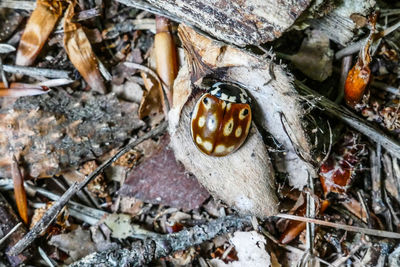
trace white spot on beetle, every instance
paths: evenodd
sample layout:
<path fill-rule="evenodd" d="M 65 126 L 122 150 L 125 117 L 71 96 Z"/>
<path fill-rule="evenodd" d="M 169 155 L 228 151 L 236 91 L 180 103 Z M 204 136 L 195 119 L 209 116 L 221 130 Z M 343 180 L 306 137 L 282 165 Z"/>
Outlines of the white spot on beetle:
<path fill-rule="evenodd" d="M 226 124 L 224 127 L 223 132 L 224 136 L 229 136 L 232 132 L 234 124 L 233 118 L 231 118 Z"/>
<path fill-rule="evenodd" d="M 234 150 L 235 146 L 233 145 L 227 148 L 228 153 L 232 152 Z"/>
<path fill-rule="evenodd" d="M 225 145 L 221 144 L 219 145 L 217 145 L 214 152 L 217 154 L 220 154 L 225 152 L 226 150 L 226 149 Z"/>
<path fill-rule="evenodd" d="M 201 116 L 198 121 L 198 125 L 201 129 L 205 124 L 205 120 L 206 121 L 204 116 Z"/>
<path fill-rule="evenodd" d="M 200 145 L 203 143 L 203 142 L 202 138 L 198 135 L 196 137 L 196 143 Z"/>
<path fill-rule="evenodd" d="M 213 147 L 212 143 L 208 141 L 204 141 L 202 144 L 202 145 L 206 151 L 211 152 L 213 148 Z"/>
<path fill-rule="evenodd" d="M 242 129 L 240 125 L 236 130 L 235 133 L 235 135 L 238 139 L 240 137 L 242 133 Z"/>
<path fill-rule="evenodd" d="M 212 132 L 216 131 L 217 127 L 217 122 L 218 124 L 215 114 L 211 114 L 213 115 L 209 115 L 209 117 L 207 119 L 207 129 Z"/>
<path fill-rule="evenodd" d="M 248 115 L 249 111 L 246 107 L 245 109 L 242 109 L 239 114 L 239 119 L 242 120 Z"/>

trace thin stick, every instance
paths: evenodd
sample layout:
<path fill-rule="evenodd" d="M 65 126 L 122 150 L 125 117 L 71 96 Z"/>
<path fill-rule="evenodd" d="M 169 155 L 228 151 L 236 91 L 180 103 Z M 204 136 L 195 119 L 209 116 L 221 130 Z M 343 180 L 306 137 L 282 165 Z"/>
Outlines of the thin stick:
<path fill-rule="evenodd" d="M 295 83 L 299 92 L 304 96 L 308 95 L 312 95 L 314 103 L 321 108 L 324 112 L 341 120 L 348 125 L 353 128 L 365 135 L 375 142 L 380 144 L 389 152 L 393 155 L 400 155 L 400 143 L 386 134 L 384 132 L 365 120 L 359 117 L 352 112 L 346 108 L 341 106 L 326 98 L 314 91 L 304 84 L 297 80 L 295 80 Z"/>
<path fill-rule="evenodd" d="M 30 245 L 38 236 L 42 232 L 46 230 L 57 216 L 60 211 L 75 194 L 84 187 L 96 177 L 103 172 L 103 170 L 109 166 L 115 161 L 131 149 L 145 140 L 159 135 L 163 133 L 167 128 L 167 122 L 164 122 L 158 126 L 151 131 L 142 136 L 134 141 L 131 142 L 122 148 L 114 155 L 101 164 L 100 166 L 82 181 L 79 183 L 73 183 L 69 189 L 61 196 L 43 216 L 28 233 L 11 248 L 8 253 L 10 255 L 16 255 L 20 253 Z"/>
<path fill-rule="evenodd" d="M 320 225 L 348 231 L 361 233 L 369 235 L 395 239 L 400 239 L 400 233 L 386 231 L 366 228 L 359 227 L 329 222 L 316 219 L 308 218 L 294 215 L 284 214 L 277 214 L 276 217 L 293 220 L 305 222 L 311 222 Z"/>
<path fill-rule="evenodd" d="M 41 76 L 49 78 L 61 78 L 68 79 L 69 77 L 70 72 L 69 71 L 59 70 L 40 68 L 33 67 L 19 66 L 8 65 L 4 64 L 3 67 L 4 71 L 10 73 L 21 74 L 31 76 Z"/>
<path fill-rule="evenodd" d="M 101 252 L 93 253 L 78 261 L 70 265 L 70 267 L 91 266 L 109 266 L 110 261 L 118 262 L 119 265 L 130 266 L 143 266 L 155 259 L 167 256 L 178 250 L 183 250 L 189 247 L 200 244 L 217 236 L 229 232 L 240 229 L 247 226 L 251 226 L 251 217 L 226 216 L 201 225 L 195 226 L 175 233 L 164 235 L 157 235 L 141 241 L 134 242 L 130 249 L 118 247 L 109 249 Z"/>
<path fill-rule="evenodd" d="M 357 42 L 338 51 L 335 55 L 335 59 L 339 59 L 347 55 L 349 55 L 358 52 L 364 45 L 367 40 L 368 37 Z M 400 26 L 400 21 L 387 28 L 378 34 L 383 38 L 399 28 Z M 378 38 L 380 39 L 374 42 L 376 42 L 380 40 L 382 38 Z"/>
<path fill-rule="evenodd" d="M 4 243 L 4 241 L 5 241 L 19 228 L 22 224 L 22 222 L 20 222 L 12 228 L 4 237 L 0 239 L 0 245 Z"/>

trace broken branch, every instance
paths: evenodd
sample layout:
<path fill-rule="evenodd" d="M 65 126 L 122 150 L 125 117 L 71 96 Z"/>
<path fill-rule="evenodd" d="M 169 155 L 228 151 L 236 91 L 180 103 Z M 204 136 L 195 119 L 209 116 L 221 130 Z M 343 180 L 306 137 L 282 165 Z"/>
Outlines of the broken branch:
<path fill-rule="evenodd" d="M 167 256 L 176 251 L 185 249 L 192 246 L 200 244 L 219 235 L 251 225 L 251 217 L 226 216 L 202 225 L 183 230 L 179 232 L 166 235 L 162 235 L 133 243 L 132 248 L 128 249 L 119 247 L 110 249 L 105 251 L 91 254 L 80 260 L 70 265 L 70 267 L 89 266 L 94 266 L 100 264 L 107 264 L 112 260 L 113 262 L 124 263 L 124 265 L 135 266 L 142 266 L 155 259 Z"/>

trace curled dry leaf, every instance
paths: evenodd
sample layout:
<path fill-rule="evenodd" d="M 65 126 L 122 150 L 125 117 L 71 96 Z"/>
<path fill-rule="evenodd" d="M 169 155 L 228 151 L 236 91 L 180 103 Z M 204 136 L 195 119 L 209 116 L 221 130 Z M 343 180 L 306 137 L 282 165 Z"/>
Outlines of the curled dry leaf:
<path fill-rule="evenodd" d="M 359 57 L 356 63 L 353 67 L 349 72 L 347 78 L 345 82 L 345 88 L 344 88 L 346 104 L 354 108 L 356 104 L 359 103 L 363 96 L 366 89 L 370 82 L 371 78 L 371 71 L 369 66 L 371 61 L 371 57 L 370 53 L 372 44 L 375 38 L 380 37 L 375 35 L 375 27 L 377 19 L 377 13 L 373 13 L 369 19 L 372 28 L 365 45 L 361 50 L 359 54 Z"/>
<path fill-rule="evenodd" d="M 63 8 L 62 1 L 52 0 L 36 0 L 36 7 L 27 23 L 18 48 L 16 59 L 16 64 L 19 65 L 27 66 L 32 64 L 40 52 L 54 28 L 58 20 L 62 13 Z"/>
<path fill-rule="evenodd" d="M 174 105 L 169 113 L 171 144 L 177 159 L 182 162 L 187 170 L 193 173 L 204 186 L 217 197 L 223 200 L 243 213 L 250 213 L 262 217 L 268 216 L 277 212 L 277 200 L 275 195 L 274 178 L 274 172 L 263 139 L 253 123 L 248 138 L 242 147 L 234 153 L 225 157 L 217 158 L 204 155 L 197 149 L 192 140 L 190 130 L 190 114 L 199 95 L 195 93 L 190 98 L 192 85 L 191 80 L 198 80 L 197 75 L 212 70 L 216 73 L 224 71 L 223 79 L 245 85 L 256 102 L 253 112 L 256 121 L 276 138 L 287 149 L 284 158 L 284 171 L 288 173 L 293 185 L 301 187 L 306 183 L 308 175 L 315 172 L 313 168 L 298 157 L 291 142 L 307 157 L 312 149 L 308 142 L 308 138 L 302 126 L 302 118 L 304 113 L 298 101 L 297 94 L 291 84 L 291 80 L 280 67 L 268 60 L 241 50 L 212 41 L 189 28 L 181 25 L 179 29 L 180 37 L 186 49 L 187 59 L 199 58 L 196 62 L 186 62 L 182 67 L 175 82 L 173 100 Z M 286 120 L 290 126 L 285 130 L 282 125 L 281 116 L 282 112 L 286 116 Z M 190 71 L 200 66 L 201 71 L 192 71 L 192 77 Z M 290 139 L 287 134 L 290 130 L 291 137 Z M 273 75 L 269 74 L 272 68 Z"/>
<path fill-rule="evenodd" d="M 353 68 L 349 72 L 345 84 L 345 97 L 346 103 L 350 106 L 354 107 L 358 103 L 359 103 L 362 98 L 371 78 L 371 71 L 369 67 L 369 61 L 365 65 L 363 61 L 359 59 Z"/>
<path fill-rule="evenodd" d="M 94 54 L 90 43 L 81 25 L 72 21 L 75 14 L 74 9 L 76 4 L 76 0 L 72 0 L 67 8 L 64 20 L 64 48 L 70 60 L 74 66 L 93 90 L 102 93 L 106 92 L 104 81 L 100 73 L 98 63 L 95 54 Z"/>
<path fill-rule="evenodd" d="M 163 108 L 164 104 L 164 97 L 163 93 L 162 86 L 156 79 L 147 73 L 142 71 L 141 74 L 146 90 L 143 95 L 140 105 L 139 110 L 139 118 L 143 118 L 147 116 L 154 116 L 158 114 L 162 113 Z"/>
<path fill-rule="evenodd" d="M 166 95 L 168 99 L 170 105 L 172 105 L 172 96 L 171 92 L 173 84 L 178 72 L 178 68 L 177 57 L 176 49 L 174 41 L 169 29 L 169 20 L 163 17 L 157 16 L 156 19 L 156 30 L 157 32 L 154 38 L 154 46 L 156 61 L 156 68 L 157 72 L 161 79 L 167 87 Z"/>

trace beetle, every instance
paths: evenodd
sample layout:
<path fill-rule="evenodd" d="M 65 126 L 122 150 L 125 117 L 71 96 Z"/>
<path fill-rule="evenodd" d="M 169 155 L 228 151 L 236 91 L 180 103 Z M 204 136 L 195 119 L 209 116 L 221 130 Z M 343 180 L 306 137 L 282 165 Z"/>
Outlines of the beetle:
<path fill-rule="evenodd" d="M 219 82 L 215 82 L 200 98 L 196 103 L 192 113 L 191 124 L 191 134 L 194 143 L 200 151 L 208 155 L 218 157 L 225 156 L 237 150 L 243 144 L 247 137 L 250 127 L 252 119 L 252 114 L 250 105 L 251 99 L 248 95 L 245 90 L 231 83 Z"/>

